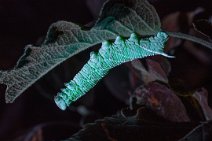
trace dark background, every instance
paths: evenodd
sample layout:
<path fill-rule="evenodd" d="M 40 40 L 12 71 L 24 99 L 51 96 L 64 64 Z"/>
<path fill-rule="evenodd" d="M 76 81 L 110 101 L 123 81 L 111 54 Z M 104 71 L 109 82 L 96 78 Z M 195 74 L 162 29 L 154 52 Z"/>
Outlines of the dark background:
<path fill-rule="evenodd" d="M 30 44 L 39 44 L 45 36 L 49 26 L 52 23 L 60 20 L 71 21 L 83 25 L 95 20 L 97 17 L 99 11 L 104 0 L 56 0 L 0 0 L 0 69 L 3 70 L 10 69 L 15 65 L 18 58 L 22 55 L 25 45 Z M 58 85 L 53 87 L 51 77 L 51 76 L 55 75 L 63 77 L 63 71 L 70 72 L 63 68 L 70 68 L 68 62 L 65 62 L 64 65 L 69 67 L 59 68 L 49 74 L 36 83 L 37 87 L 32 86 L 12 104 L 5 104 L 4 99 L 4 92 L 5 86 L 0 86 L 0 140 L 10 140 L 23 133 L 27 130 L 41 123 L 55 121 L 69 121 L 78 123 L 81 115 L 77 114 L 72 111 L 60 111 L 53 102 L 52 97 L 63 85 L 63 80 L 68 81 L 74 74 L 70 74 L 69 78 L 61 78 Z M 206 0 L 152 0 L 151 2 L 154 4 L 160 16 L 162 17 L 168 13 L 179 11 L 189 11 L 201 6 L 205 7 L 207 9 L 212 9 L 211 7 L 210 0 L 206 1 Z M 95 88 L 95 97 L 92 101 L 96 104 L 91 104 L 99 114 L 97 117 L 114 114 L 119 108 L 126 105 L 122 102 L 110 94 L 101 81 L 100 84 Z M 85 60 L 81 59 L 83 55 L 87 56 L 86 51 L 81 55 L 77 55 L 76 62 L 71 62 L 79 68 Z M 78 70 L 74 68 L 71 68 L 73 73 Z M 43 90 L 45 94 L 41 94 Z M 47 96 L 51 95 L 49 99 Z M 81 64 L 78 66 L 75 64 Z M 45 91 L 50 91 L 51 93 L 47 92 Z M 96 95 L 97 92 L 100 95 Z"/>
<path fill-rule="evenodd" d="M 9 69 L 13 67 L 16 63 L 17 59 L 22 55 L 25 45 L 30 44 L 36 44 L 39 39 L 45 36 L 47 31 L 50 24 L 59 20 L 63 20 L 72 21 L 76 23 L 85 24 L 93 20 L 92 15 L 90 11 L 87 7 L 85 0 L 62 0 L 58 1 L 46 0 L 11 0 L 7 1 L 1 0 L 0 3 L 0 20 L 1 18 L 0 27 L 0 59 L 1 69 Z M 24 94 L 19 98 L 12 104 L 5 104 L 4 99 L 4 92 L 2 87 L 0 94 L 0 135 L 0 140 L 8 139 L 17 136 L 29 128 L 46 121 L 53 121 L 62 120 L 64 121 L 69 119 L 71 115 L 69 112 L 63 112 L 58 109 L 53 102 L 37 93 L 32 87 Z M 77 121 L 78 119 L 74 120 Z"/>

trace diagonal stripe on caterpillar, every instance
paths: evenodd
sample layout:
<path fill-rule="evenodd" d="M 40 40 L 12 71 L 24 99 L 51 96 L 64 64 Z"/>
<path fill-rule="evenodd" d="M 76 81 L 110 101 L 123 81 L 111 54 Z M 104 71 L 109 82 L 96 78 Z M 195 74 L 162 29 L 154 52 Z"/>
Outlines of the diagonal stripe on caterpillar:
<path fill-rule="evenodd" d="M 157 35 L 147 38 L 139 39 L 135 33 L 132 33 L 129 39 L 123 39 L 122 37 L 118 36 L 113 44 L 108 41 L 103 42 L 99 52 L 91 52 L 89 61 L 85 64 L 81 70 L 75 76 L 71 81 L 65 84 L 66 88 L 62 89 L 55 97 L 55 102 L 60 109 L 65 110 L 70 104 L 78 99 L 95 86 L 99 80 L 101 80 L 109 71 L 111 69 L 123 63 L 134 60 L 134 59 L 157 55 L 161 55 L 167 57 L 174 58 L 168 55 L 163 52 L 164 45 L 168 38 L 168 35 L 164 32 L 158 32 Z"/>

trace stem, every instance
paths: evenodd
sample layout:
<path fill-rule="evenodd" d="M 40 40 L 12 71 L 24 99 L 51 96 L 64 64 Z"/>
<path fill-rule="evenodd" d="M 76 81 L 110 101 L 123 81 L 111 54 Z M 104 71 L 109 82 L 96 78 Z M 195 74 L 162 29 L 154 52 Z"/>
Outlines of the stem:
<path fill-rule="evenodd" d="M 212 49 L 212 43 L 205 40 L 201 39 L 197 37 L 196 37 L 186 34 L 178 32 L 171 32 L 165 31 L 168 35 L 174 37 L 187 40 L 194 42 L 207 47 L 210 49 Z"/>

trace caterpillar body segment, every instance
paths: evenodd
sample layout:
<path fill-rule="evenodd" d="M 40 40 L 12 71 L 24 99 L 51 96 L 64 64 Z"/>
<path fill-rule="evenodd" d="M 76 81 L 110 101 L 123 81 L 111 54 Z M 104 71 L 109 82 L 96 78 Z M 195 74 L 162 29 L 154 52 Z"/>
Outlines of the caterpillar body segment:
<path fill-rule="evenodd" d="M 163 32 L 158 32 L 157 35 L 149 38 L 140 39 L 135 33 L 132 33 L 129 39 L 125 39 L 119 36 L 116 39 L 114 43 L 107 41 L 103 42 L 101 47 L 98 52 L 90 52 L 90 58 L 88 61 L 74 78 L 69 82 L 65 84 L 66 88 L 62 89 L 55 97 L 55 102 L 60 109 L 65 110 L 70 104 L 78 99 L 95 86 L 98 82 L 100 80 L 109 72 L 109 70 L 123 63 L 139 58 L 144 58 L 150 56 L 157 55 L 161 55 L 167 57 L 173 57 L 168 55 L 163 52 L 164 45 L 168 38 L 167 34 Z"/>

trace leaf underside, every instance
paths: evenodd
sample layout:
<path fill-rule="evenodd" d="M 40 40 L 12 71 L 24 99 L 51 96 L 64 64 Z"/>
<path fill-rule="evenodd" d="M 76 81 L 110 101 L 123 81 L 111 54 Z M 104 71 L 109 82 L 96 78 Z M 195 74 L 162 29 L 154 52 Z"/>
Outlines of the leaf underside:
<path fill-rule="evenodd" d="M 149 4 L 146 0 L 114 0 L 112 1 L 107 1 L 104 6 L 100 14 L 100 17 L 92 28 L 88 30 L 84 30 L 79 26 L 73 23 L 64 21 L 59 21 L 51 25 L 49 29 L 45 40 L 41 46 L 27 45 L 23 54 L 18 61 L 16 65 L 13 69 L 5 71 L 0 71 L 0 83 L 7 85 L 5 97 L 7 103 L 11 103 L 21 94 L 34 83 L 43 76 L 55 67 L 64 61 L 82 51 L 86 49 L 102 42 L 106 40 L 110 40 L 115 39 L 117 35 L 125 37 L 129 37 L 132 32 L 134 32 L 142 36 L 154 35 L 156 33 L 160 30 L 160 21 L 156 11 L 153 6 Z"/>

